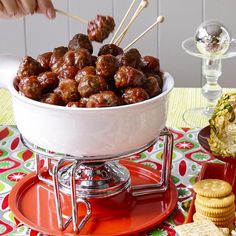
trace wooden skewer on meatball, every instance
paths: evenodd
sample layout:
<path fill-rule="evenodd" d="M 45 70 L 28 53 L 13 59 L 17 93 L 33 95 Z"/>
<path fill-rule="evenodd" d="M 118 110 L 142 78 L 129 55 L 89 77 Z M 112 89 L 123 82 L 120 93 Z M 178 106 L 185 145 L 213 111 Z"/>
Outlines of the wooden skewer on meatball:
<path fill-rule="evenodd" d="M 113 32 L 113 31 L 115 27 L 115 23 L 113 18 L 109 16 L 97 15 L 94 20 L 89 21 L 84 19 L 79 16 L 75 15 L 72 14 L 59 9 L 56 9 L 56 13 L 57 12 L 63 15 L 79 21 L 84 24 L 87 24 L 87 31 L 89 40 L 94 41 L 101 42 L 108 37 L 111 32 Z"/>
<path fill-rule="evenodd" d="M 72 14 L 61 10 L 59 9 L 55 9 L 55 11 L 63 15 L 67 16 L 71 18 L 79 21 L 84 24 L 88 24 L 88 21 L 84 19 L 77 15 Z"/>
<path fill-rule="evenodd" d="M 114 44 L 118 45 L 118 47 L 126 34 L 129 28 L 130 28 L 134 21 L 139 15 L 142 11 L 142 10 L 148 6 L 148 0 L 142 0 L 134 14 L 129 23 L 119 36 L 117 38 L 114 42 Z"/>
<path fill-rule="evenodd" d="M 117 29 L 113 36 L 111 41 L 110 44 L 113 44 L 117 35 L 119 32 L 124 23 L 128 16 L 130 12 L 134 5 L 134 3 L 138 0 L 133 0 L 126 13 Z"/>
<path fill-rule="evenodd" d="M 150 26 L 141 34 L 136 38 L 128 45 L 124 48 L 124 51 L 126 51 L 136 42 L 148 32 L 154 27 L 158 24 L 163 22 L 164 21 L 164 17 L 162 16 L 158 16 L 155 22 Z"/>

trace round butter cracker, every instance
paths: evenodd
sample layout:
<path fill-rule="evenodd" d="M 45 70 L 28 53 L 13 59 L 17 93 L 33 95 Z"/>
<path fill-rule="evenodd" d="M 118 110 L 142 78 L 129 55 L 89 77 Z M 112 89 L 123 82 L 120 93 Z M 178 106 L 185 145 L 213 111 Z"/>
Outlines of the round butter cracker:
<path fill-rule="evenodd" d="M 227 207 L 223 208 L 211 208 L 200 205 L 196 200 L 195 203 L 196 212 L 200 213 L 202 215 L 209 217 L 215 217 L 213 218 L 222 217 L 226 217 L 233 214 L 235 210 L 235 208 L 234 204 L 231 205 Z"/>
<path fill-rule="evenodd" d="M 233 204 L 234 204 L 235 198 L 235 196 L 232 192 L 231 194 L 225 197 L 217 198 L 210 198 L 202 196 L 197 194 L 196 196 L 196 200 L 195 201 L 199 204 L 206 207 L 213 208 L 222 208 L 227 207 Z"/>
<path fill-rule="evenodd" d="M 219 218 L 213 217 L 209 217 L 201 214 L 197 212 L 193 215 L 195 215 L 195 219 L 200 221 L 201 220 L 203 219 L 210 220 L 215 224 L 218 226 L 219 226 L 229 225 L 231 222 L 231 225 L 234 221 L 235 215 L 234 217 L 234 212 L 230 215 L 226 217 L 217 217 Z"/>
<path fill-rule="evenodd" d="M 232 192 L 232 187 L 228 182 L 218 179 L 205 179 L 195 183 L 193 186 L 194 191 L 198 194 L 202 196 L 209 197 L 217 198 L 220 197 L 224 197 L 228 195 Z"/>

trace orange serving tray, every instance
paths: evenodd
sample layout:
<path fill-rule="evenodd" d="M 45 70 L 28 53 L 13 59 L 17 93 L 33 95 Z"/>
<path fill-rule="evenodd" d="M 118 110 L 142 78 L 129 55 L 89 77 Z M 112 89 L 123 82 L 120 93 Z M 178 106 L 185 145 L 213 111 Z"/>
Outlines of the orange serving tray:
<path fill-rule="evenodd" d="M 95 199 L 89 200 L 92 210 L 92 216 L 78 235 L 136 235 L 151 229 L 166 219 L 172 213 L 176 206 L 177 202 L 177 190 L 171 179 L 169 189 L 164 193 L 135 197 L 126 191 L 109 198 Z M 57 226 L 56 210 L 54 200 L 54 194 L 52 188 L 38 180 L 35 172 L 28 175 L 18 182 L 11 192 L 9 198 L 9 205 L 16 219 L 33 229 L 48 235 L 77 235 L 73 232 L 71 223 L 65 231 L 61 232 Z M 120 161 L 130 172 L 132 185 L 155 183 L 160 181 L 160 172 L 144 165 L 128 161 Z M 67 216 L 71 216 L 71 203 L 70 196 L 61 193 L 62 209 L 63 215 Z M 85 215 L 85 208 L 78 203 L 79 220 Z M 46 175 L 47 179 L 50 176 Z"/>

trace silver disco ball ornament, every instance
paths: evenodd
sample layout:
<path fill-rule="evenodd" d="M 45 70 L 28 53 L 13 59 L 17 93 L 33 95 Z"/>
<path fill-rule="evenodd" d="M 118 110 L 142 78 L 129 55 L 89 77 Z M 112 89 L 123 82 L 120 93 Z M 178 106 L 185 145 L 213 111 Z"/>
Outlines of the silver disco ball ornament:
<path fill-rule="evenodd" d="M 207 56 L 212 57 L 222 55 L 227 51 L 230 45 L 230 41 L 231 41 L 229 32 L 228 31 L 221 23 L 214 21 L 205 21 L 198 27 L 195 36 L 196 45 L 200 53 Z"/>

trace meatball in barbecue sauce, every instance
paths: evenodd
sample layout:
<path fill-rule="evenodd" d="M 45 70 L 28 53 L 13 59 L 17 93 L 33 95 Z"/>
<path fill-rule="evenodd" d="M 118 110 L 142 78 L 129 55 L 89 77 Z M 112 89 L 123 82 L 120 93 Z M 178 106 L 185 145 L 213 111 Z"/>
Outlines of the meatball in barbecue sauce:
<path fill-rule="evenodd" d="M 37 76 L 32 76 L 28 77 L 25 77 L 21 79 L 18 85 L 19 91 L 25 96 L 32 99 L 37 100 L 41 97 L 43 89 L 42 85 L 40 83 L 37 78 Z"/>
<path fill-rule="evenodd" d="M 152 74 L 150 73 L 154 74 L 158 73 L 160 70 L 160 64 L 159 59 L 151 56 L 146 56 L 142 58 L 142 63 L 143 61 L 142 68 L 143 72 L 145 73 Z"/>
<path fill-rule="evenodd" d="M 61 61 L 61 60 L 68 50 L 68 48 L 63 46 L 55 48 L 54 49 L 51 56 L 49 66 L 51 67 L 57 63 Z"/>
<path fill-rule="evenodd" d="M 115 27 L 115 23 L 113 18 L 109 16 L 107 16 L 97 15 L 95 19 L 88 22 L 87 33 L 90 41 L 104 42 L 102 41 L 107 38 L 112 31 L 113 31 Z"/>
<path fill-rule="evenodd" d="M 57 77 L 56 73 L 48 71 L 48 72 L 41 73 L 37 78 L 41 85 L 44 92 L 49 92 L 56 88 L 58 84 L 59 81 Z"/>
<path fill-rule="evenodd" d="M 143 86 L 145 81 L 145 77 L 143 73 L 140 71 L 132 67 L 128 66 L 121 66 L 115 75 L 114 78 L 115 82 L 115 86 L 118 88 L 135 87 L 141 87 Z"/>
<path fill-rule="evenodd" d="M 71 102 L 67 103 L 66 107 L 75 107 L 73 108 L 78 107 L 86 107 L 86 106 L 88 99 L 89 98 L 81 98 L 79 101 L 75 102 Z"/>
<path fill-rule="evenodd" d="M 64 67 L 64 62 L 63 57 L 66 53 L 68 50 L 68 48 L 66 47 L 58 47 L 54 49 L 52 53 L 49 65 L 51 69 L 51 71 L 57 74 L 59 74 L 60 70 Z"/>
<path fill-rule="evenodd" d="M 106 44 L 104 45 L 99 49 L 98 56 L 109 54 L 114 55 L 112 56 L 117 56 L 123 54 L 123 49 L 114 44 Z"/>
<path fill-rule="evenodd" d="M 80 48 L 74 51 L 72 50 L 70 50 L 63 56 L 64 66 L 64 67 L 69 66 L 73 66 L 77 68 L 79 70 L 87 66 L 93 65 L 92 64 L 92 57 L 88 50 L 86 49 Z"/>
<path fill-rule="evenodd" d="M 76 50 L 80 48 L 82 48 L 87 49 L 92 55 L 93 51 L 93 47 L 92 44 L 87 35 L 80 33 L 78 34 L 76 34 L 70 41 L 68 45 L 68 48 L 71 50 Z"/>
<path fill-rule="evenodd" d="M 76 81 L 69 79 L 64 79 L 60 81 L 58 86 L 54 91 L 54 93 L 58 94 L 62 99 L 65 104 L 66 104 L 72 101 L 78 101 L 80 97 L 77 89 L 78 85 Z"/>
<path fill-rule="evenodd" d="M 97 58 L 96 65 L 96 70 L 97 74 L 105 78 L 109 78 L 114 76 L 114 75 L 118 69 L 118 62 L 116 57 L 110 54 L 106 54 L 108 55 L 102 55 Z"/>
<path fill-rule="evenodd" d="M 83 97 L 87 97 L 91 96 L 91 95 L 107 89 L 107 84 L 104 78 L 100 76 L 96 75 L 84 75 L 80 80 L 78 86 L 78 90 L 79 94 Z"/>
<path fill-rule="evenodd" d="M 77 83 L 79 83 L 81 78 L 87 75 L 96 75 L 96 71 L 95 67 L 91 66 L 87 66 L 85 67 L 77 72 L 77 73 L 74 78 Z"/>
<path fill-rule="evenodd" d="M 141 55 L 137 49 L 133 48 L 129 50 L 123 54 L 118 56 L 119 64 L 122 65 L 126 66 L 130 66 L 134 68 L 139 69 L 142 67 L 142 60 Z"/>
<path fill-rule="evenodd" d="M 40 100 L 40 102 L 53 105 L 63 105 L 63 103 L 62 99 L 58 94 L 54 93 L 45 93 L 47 94 L 43 94 Z"/>
<path fill-rule="evenodd" d="M 67 66 L 69 67 L 62 68 L 60 71 L 58 76 L 59 80 L 64 79 L 74 79 L 78 71 L 78 69 L 74 66 Z"/>
<path fill-rule="evenodd" d="M 151 98 L 152 97 L 159 95 L 161 93 L 161 89 L 157 80 L 156 77 L 152 76 L 149 76 L 145 81 L 143 87 Z"/>
<path fill-rule="evenodd" d="M 50 70 L 50 63 L 51 57 L 53 53 L 51 52 L 48 52 L 41 54 L 37 57 L 37 61 L 40 63 L 41 67 L 45 70 Z"/>
<path fill-rule="evenodd" d="M 112 91 L 102 91 L 102 92 L 95 94 L 91 95 L 88 100 L 86 107 L 90 108 L 101 107 L 109 107 L 116 106 L 120 105 L 120 100 L 118 96 Z"/>
<path fill-rule="evenodd" d="M 45 70 L 43 68 L 38 61 L 29 56 L 25 56 L 22 61 L 20 65 L 18 70 L 17 75 L 18 80 L 20 80 L 24 78 L 24 77 L 28 77 L 33 75 L 37 75 Z"/>
<path fill-rule="evenodd" d="M 150 98 L 149 97 L 149 96 L 145 89 L 141 88 L 137 87 L 139 88 L 129 88 L 125 89 L 125 91 L 122 97 L 125 104 L 132 104 L 144 101 Z"/>

